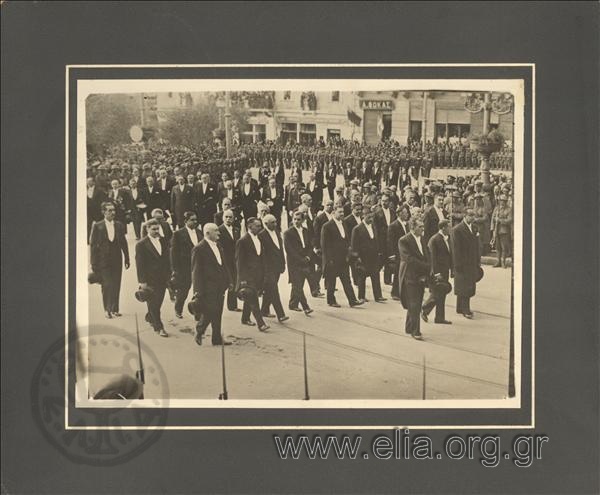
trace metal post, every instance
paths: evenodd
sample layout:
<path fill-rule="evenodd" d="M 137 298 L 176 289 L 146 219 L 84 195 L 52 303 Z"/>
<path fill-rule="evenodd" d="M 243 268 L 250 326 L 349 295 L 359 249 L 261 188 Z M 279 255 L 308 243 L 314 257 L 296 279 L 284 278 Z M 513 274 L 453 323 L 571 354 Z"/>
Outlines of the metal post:
<path fill-rule="evenodd" d="M 310 400 L 308 385 L 307 366 L 306 345 L 306 335 L 304 331 L 303 334 L 303 357 L 304 375 L 305 395 L 304 400 Z"/>
<path fill-rule="evenodd" d="M 481 164 L 480 169 L 481 177 L 483 182 L 486 186 L 490 184 L 490 170 L 489 161 L 490 153 L 481 153 Z M 483 127 L 482 134 L 485 135 L 489 132 L 490 118 L 490 93 L 486 92 L 484 95 L 483 116 Z"/>
<path fill-rule="evenodd" d="M 424 354 L 423 359 L 423 367 L 422 394 L 422 400 L 426 400 L 426 358 Z"/>
<path fill-rule="evenodd" d="M 225 97 L 225 126 L 226 148 L 226 154 L 227 158 L 231 158 L 231 120 L 230 97 L 230 92 L 226 90 Z"/>
<path fill-rule="evenodd" d="M 427 106 L 428 92 L 424 91 L 423 94 L 423 103 L 422 126 L 422 151 L 425 151 L 426 138 L 427 134 Z"/>
<path fill-rule="evenodd" d="M 514 326 L 511 322 L 510 329 L 509 354 L 509 364 L 508 387 L 508 397 L 512 398 L 516 396 L 515 385 L 515 380 L 514 369 L 515 365 L 514 354 Z"/>
<path fill-rule="evenodd" d="M 221 346 L 221 350 L 222 370 L 222 377 L 223 391 L 219 396 L 219 400 L 228 400 L 228 395 L 226 377 L 225 357 L 224 346 L 222 342 Z"/>
<path fill-rule="evenodd" d="M 141 121 L 140 121 L 142 129 L 145 125 L 145 106 L 144 93 L 140 93 L 140 103 Z"/>

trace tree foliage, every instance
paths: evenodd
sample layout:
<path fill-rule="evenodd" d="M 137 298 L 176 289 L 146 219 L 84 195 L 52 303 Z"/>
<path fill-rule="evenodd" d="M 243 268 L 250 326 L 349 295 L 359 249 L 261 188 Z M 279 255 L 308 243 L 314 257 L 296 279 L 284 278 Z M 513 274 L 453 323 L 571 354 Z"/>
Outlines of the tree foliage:
<path fill-rule="evenodd" d="M 129 130 L 132 125 L 140 124 L 140 109 L 139 102 L 135 95 L 114 94 L 106 95 L 97 94 L 88 96 L 86 103 L 86 138 L 88 148 L 96 152 L 101 152 L 104 146 L 109 146 L 117 144 L 130 142 Z"/>
<path fill-rule="evenodd" d="M 174 145 L 181 145 L 194 147 L 202 145 L 214 139 L 213 131 L 219 127 L 219 111 L 213 99 L 206 99 L 198 102 L 192 107 L 176 109 L 167 113 L 164 121 L 161 125 L 161 137 Z M 231 107 L 232 132 L 244 128 L 248 119 L 248 111 L 240 106 L 236 105 Z"/>

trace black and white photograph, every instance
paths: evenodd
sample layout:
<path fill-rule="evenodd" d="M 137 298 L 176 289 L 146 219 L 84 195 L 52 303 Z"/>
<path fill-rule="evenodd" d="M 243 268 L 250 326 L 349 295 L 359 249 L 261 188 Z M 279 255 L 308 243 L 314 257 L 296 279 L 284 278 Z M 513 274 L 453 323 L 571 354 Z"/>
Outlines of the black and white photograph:
<path fill-rule="evenodd" d="M 137 404 L 167 400 L 170 407 L 439 407 L 519 407 L 521 374 L 521 295 L 522 280 L 523 136 L 524 89 L 522 80 L 147 80 L 79 80 L 77 90 L 77 327 L 81 339 L 94 339 L 96 330 L 113 327 L 137 340 L 139 351 L 128 367 L 138 370 L 133 380 L 112 345 L 78 346 L 77 375 L 79 405 L 114 405 L 110 399 L 134 399 Z M 151 350 L 169 382 L 168 392 L 144 376 L 144 346 Z"/>

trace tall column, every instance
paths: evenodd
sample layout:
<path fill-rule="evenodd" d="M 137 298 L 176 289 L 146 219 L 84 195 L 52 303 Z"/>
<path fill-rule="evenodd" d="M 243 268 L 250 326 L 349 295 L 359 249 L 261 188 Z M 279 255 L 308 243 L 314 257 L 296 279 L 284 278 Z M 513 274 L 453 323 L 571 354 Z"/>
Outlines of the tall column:
<path fill-rule="evenodd" d="M 231 158 L 231 118 L 230 99 L 230 95 L 229 91 L 226 91 L 225 96 L 225 126 L 226 148 L 226 154 L 227 158 Z"/>
<path fill-rule="evenodd" d="M 145 125 L 145 108 L 144 93 L 140 93 L 140 109 L 141 115 L 140 114 L 141 119 L 140 122 L 142 129 Z"/>

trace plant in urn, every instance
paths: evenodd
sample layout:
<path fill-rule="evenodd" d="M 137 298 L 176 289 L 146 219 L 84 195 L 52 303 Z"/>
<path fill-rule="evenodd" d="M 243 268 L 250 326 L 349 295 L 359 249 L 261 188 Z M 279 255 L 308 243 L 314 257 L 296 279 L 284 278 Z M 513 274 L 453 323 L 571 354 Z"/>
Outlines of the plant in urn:
<path fill-rule="evenodd" d="M 498 130 L 493 130 L 486 133 L 472 135 L 469 139 L 470 148 L 478 152 L 482 157 L 480 170 L 484 184 L 490 184 L 490 173 L 489 158 L 492 153 L 500 151 L 504 142 L 504 137 Z"/>

